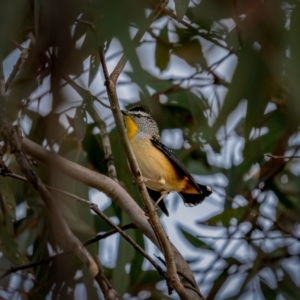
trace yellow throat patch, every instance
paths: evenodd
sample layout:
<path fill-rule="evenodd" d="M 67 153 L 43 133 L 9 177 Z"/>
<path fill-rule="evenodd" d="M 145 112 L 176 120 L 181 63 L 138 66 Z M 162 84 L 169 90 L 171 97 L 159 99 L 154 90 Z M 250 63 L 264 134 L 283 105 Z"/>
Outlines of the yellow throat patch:
<path fill-rule="evenodd" d="M 134 138 L 138 130 L 138 126 L 136 124 L 130 116 L 126 116 L 124 117 L 127 130 L 127 135 L 129 139 L 130 140 Z"/>

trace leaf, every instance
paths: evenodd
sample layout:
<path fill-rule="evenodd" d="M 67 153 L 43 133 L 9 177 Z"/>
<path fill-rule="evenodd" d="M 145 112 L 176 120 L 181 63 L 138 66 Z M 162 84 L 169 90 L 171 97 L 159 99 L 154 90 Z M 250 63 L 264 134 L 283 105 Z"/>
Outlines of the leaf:
<path fill-rule="evenodd" d="M 192 40 L 182 45 L 178 45 L 173 48 L 172 53 L 182 59 L 188 64 L 193 67 L 196 67 L 198 64 L 205 68 L 207 64 L 202 51 L 202 46 L 197 38 Z"/>
<path fill-rule="evenodd" d="M 206 246 L 207 245 L 195 236 L 184 229 L 180 226 L 179 228 L 187 241 L 194 246 L 198 248 L 200 248 L 204 246 Z"/>
<path fill-rule="evenodd" d="M 205 116 L 204 112 L 208 107 L 206 100 L 202 97 L 201 96 L 199 97 L 195 94 L 193 92 L 187 91 L 187 98 L 189 101 L 190 106 L 190 110 L 197 125 L 197 129 L 200 131 L 204 126 L 207 126 L 207 120 Z"/>
<path fill-rule="evenodd" d="M 8 184 L 7 179 L 5 178 L 0 178 L 0 196 L 4 205 L 6 212 L 12 220 L 15 220 L 16 219 L 15 212 L 16 205 L 14 196 L 12 191 Z"/>
<path fill-rule="evenodd" d="M 83 150 L 87 153 L 87 158 L 88 160 L 93 166 L 95 168 L 101 173 L 103 174 L 107 174 L 107 165 L 104 160 L 105 158 L 105 154 L 103 148 L 102 138 L 100 134 L 94 134 L 93 131 L 95 127 L 94 123 L 87 125 L 86 132 L 84 139 L 82 143 Z"/>
<path fill-rule="evenodd" d="M 295 276 L 293 281 L 293 279 L 290 275 L 285 269 L 285 268 L 280 269 L 283 271 L 284 275 L 284 276 L 282 279 L 282 280 L 277 281 L 278 287 L 282 293 L 285 298 L 291 300 L 295 300 L 299 299 L 300 295 L 300 291 L 298 286 L 296 285 L 294 280 L 298 281 L 296 277 Z"/>
<path fill-rule="evenodd" d="M 100 64 L 100 60 L 99 55 L 93 54 L 90 57 L 89 77 L 88 82 L 88 84 L 89 88 L 91 84 L 95 78 L 98 72 Z"/>
<path fill-rule="evenodd" d="M 78 141 L 78 142 L 80 145 L 85 136 L 87 125 L 86 116 L 86 112 L 83 106 L 79 106 L 76 110 L 76 112 L 74 118 L 74 127 Z"/>
<path fill-rule="evenodd" d="M 291 14 L 289 36 L 290 59 L 288 61 L 287 68 L 289 96 L 289 104 L 286 108 L 290 126 L 295 126 L 295 127 L 299 126 L 299 117 L 298 113 L 299 107 L 299 86 L 300 74 L 298 65 L 300 60 L 300 44 L 298 38 L 299 34 L 300 22 L 300 5 L 296 5 Z"/>
<path fill-rule="evenodd" d="M 6 227 L 2 224 L 0 224 L 0 250 L 3 254 L 9 261 L 15 265 L 22 265 L 28 263 L 29 263 L 27 257 L 20 253 L 18 249 L 18 246 L 14 240 L 12 236 L 8 231 Z"/>
<path fill-rule="evenodd" d="M 223 226 L 228 227 L 232 218 L 236 218 L 238 220 L 244 215 L 246 208 L 242 207 L 235 208 L 231 208 L 227 207 L 222 213 L 215 216 L 209 219 L 208 222 L 211 225 L 218 225 L 219 222 L 221 222 Z"/>
<path fill-rule="evenodd" d="M 266 83 L 268 73 L 265 66 L 258 55 L 254 50 L 245 47 L 241 51 L 239 57 L 239 62 L 233 76 L 233 78 L 226 96 L 222 107 L 217 119 L 212 128 L 212 132 L 205 133 L 212 136 L 219 128 L 225 124 L 229 115 L 238 105 L 244 99 L 248 99 L 248 105 L 245 123 L 246 138 L 249 138 L 249 134 L 253 126 L 258 126 L 257 124 L 260 122 L 269 99 L 267 96 Z M 251 83 L 249 83 L 249 78 L 251 78 Z"/>
<path fill-rule="evenodd" d="M 39 32 L 40 16 L 40 5 L 39 0 L 34 0 L 34 23 L 35 37 L 38 38 L 39 36 Z"/>
<path fill-rule="evenodd" d="M 179 21 L 183 18 L 187 11 L 189 4 L 190 0 L 174 0 L 175 4 L 175 12 L 176 10 L 177 20 Z"/>
<path fill-rule="evenodd" d="M 86 34 L 90 29 L 89 25 L 87 24 L 83 24 L 83 23 L 79 21 L 79 22 L 73 24 L 74 28 L 75 26 L 74 31 L 72 38 L 76 41 Z M 84 12 L 78 19 L 85 21 L 90 22 L 92 23 L 91 19 L 91 15 L 88 13 Z"/>
<path fill-rule="evenodd" d="M 135 250 L 134 258 L 132 262 L 132 266 L 130 272 L 130 285 L 132 286 L 136 285 L 138 280 L 141 276 L 143 274 L 142 270 L 143 272 L 142 266 L 144 261 L 144 257 L 140 252 L 136 251 Z M 135 230 L 134 232 L 135 236 L 135 240 L 139 246 L 143 249 L 145 249 L 144 237 L 140 230 Z"/>
<path fill-rule="evenodd" d="M 156 41 L 155 56 L 156 65 L 160 70 L 161 72 L 165 70 L 167 67 L 169 63 L 170 57 L 170 47 L 168 35 L 168 25 L 166 25 L 160 32 L 157 42 Z"/>
<path fill-rule="evenodd" d="M 139 292 L 143 290 L 151 290 L 151 291 L 155 290 L 156 285 L 161 279 L 162 281 L 162 276 L 159 274 L 157 270 L 147 270 L 143 272 L 140 272 L 140 275 L 137 281 L 132 284 L 134 285 L 130 286 L 130 292 L 132 295 L 133 296 L 138 295 Z"/>
<path fill-rule="evenodd" d="M 130 268 L 135 267 L 132 265 L 132 261 L 134 257 L 135 253 L 135 251 L 131 244 L 127 242 L 124 238 L 120 237 L 116 266 L 113 271 L 113 280 L 112 278 L 113 285 L 116 289 L 120 295 L 122 295 L 127 291 L 128 291 L 130 281 L 130 277 L 126 269 L 127 266 L 130 266 Z M 129 222 L 129 219 L 122 210 L 122 218 L 126 223 Z M 134 233 L 132 232 L 127 232 L 127 234 L 133 238 L 134 238 Z"/>
<path fill-rule="evenodd" d="M 273 289 L 272 289 L 265 283 L 261 280 L 260 283 L 261 290 L 263 294 L 265 300 L 271 300 L 276 299 L 277 295 L 277 292 Z"/>

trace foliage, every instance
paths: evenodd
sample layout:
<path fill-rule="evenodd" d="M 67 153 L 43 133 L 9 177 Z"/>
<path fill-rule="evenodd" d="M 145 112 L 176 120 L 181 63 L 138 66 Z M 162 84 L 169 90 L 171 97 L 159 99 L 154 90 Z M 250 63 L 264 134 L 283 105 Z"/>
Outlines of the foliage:
<path fill-rule="evenodd" d="M 9 86 L 7 94 L 9 102 L 7 115 L 21 127 L 28 138 L 75 162 L 107 174 L 104 151 L 98 122 L 91 109 L 95 108 L 107 126 L 118 176 L 121 183 L 140 204 L 138 193 L 132 181 L 110 110 L 102 106 L 98 101 L 107 102 L 98 49 L 105 46 L 106 57 L 111 71 L 123 52 L 129 62 L 120 79 L 117 90 L 122 108 L 137 102 L 150 107 L 161 131 L 175 142 L 175 129 L 180 132 L 180 141 L 170 145 L 193 174 L 202 175 L 206 183 L 212 186 L 214 194 L 200 206 L 189 210 L 208 209 L 189 224 L 189 212 L 173 222 L 163 219 L 169 230 L 174 230 L 182 244 L 193 247 L 193 259 L 190 263 L 202 292 L 210 299 L 245 299 L 250 294 L 261 299 L 299 299 L 299 218 L 300 214 L 299 163 L 295 156 L 299 155 L 300 35 L 300 2 L 295 0 L 251 1 L 177 0 L 170 4 L 149 27 L 148 15 L 159 2 L 147 0 L 140 1 L 64 0 L 55 5 L 50 1 L 35 1 L 5 0 L 0 3 L 0 53 L 6 82 L 20 54 L 15 42 L 30 49 L 26 60 Z M 52 255 L 59 250 L 47 225 L 47 212 L 44 205 L 27 183 L 18 182 L 13 178 L 0 177 L 0 274 L 12 266 L 19 266 Z M 0 296 L 19 295 L 24 299 L 73 299 L 78 291 L 87 299 L 101 299 L 87 271 L 76 257 L 71 256 L 10 275 L 0 281 Z M 129 298 L 169 299 L 164 288 L 158 284 L 162 279 L 124 239 L 111 238 L 88 247 L 90 252 L 103 258 L 106 274 L 117 291 Z M 87 207 L 68 198 L 59 196 L 60 207 L 72 231 L 83 241 L 110 230 L 109 226 L 91 213 Z M 45 183 L 90 200 L 94 193 L 89 188 L 70 179 L 47 167 L 40 165 L 37 170 Z M 103 211 L 122 225 L 130 223 L 128 217 L 112 202 Z M 149 246 L 139 231 L 131 229 L 128 233 L 143 249 Z M 5 161 L 12 172 L 19 173 L 15 160 L 6 155 Z M 140 28 L 147 31 L 139 43 L 131 36 Z M 183 210 L 182 206 L 172 209 L 173 213 Z"/>

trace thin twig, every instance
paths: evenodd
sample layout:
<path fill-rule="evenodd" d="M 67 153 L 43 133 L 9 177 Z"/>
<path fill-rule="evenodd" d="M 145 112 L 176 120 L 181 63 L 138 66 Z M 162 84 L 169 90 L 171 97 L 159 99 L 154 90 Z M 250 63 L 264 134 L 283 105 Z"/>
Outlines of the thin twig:
<path fill-rule="evenodd" d="M 80 19 L 77 18 L 75 21 L 75 22 L 80 23 L 86 25 L 92 29 L 90 30 L 95 30 L 95 24 L 91 22 Z"/>
<path fill-rule="evenodd" d="M 8 78 L 5 84 L 5 92 L 7 91 L 10 85 L 18 72 L 21 68 L 25 62 L 27 58 L 29 51 L 30 50 L 26 48 L 22 48 L 20 55 L 16 63 L 13 67 L 13 69 Z"/>
<path fill-rule="evenodd" d="M 165 273 L 161 268 L 143 249 L 129 236 L 123 231 L 123 229 L 116 225 L 99 209 L 97 205 L 87 200 L 70 193 L 64 191 L 50 186 L 47 186 L 48 189 L 51 189 L 62 194 L 70 197 L 82 203 L 89 205 L 90 209 L 92 210 L 112 227 L 114 228 L 114 232 L 119 232 L 129 243 L 149 261 L 158 271 L 163 277 L 165 277 Z M 4 174 L 3 173 L 0 175 L 11 177 L 25 182 L 29 181 L 24 177 L 11 172 Z M 87 245 L 100 239 L 102 239 L 97 237 L 84 243 L 84 245 Z M 133 228 L 134 224 L 125 225 L 125 229 L 132 228 Z M 110 235 L 113 233 L 109 234 Z"/>
<path fill-rule="evenodd" d="M 102 236 L 106 237 L 118 231 L 129 243 L 149 261 L 157 270 L 163 277 L 165 277 L 165 273 L 162 269 L 138 244 L 128 235 L 124 232 L 122 228 L 116 225 L 99 209 L 97 205 L 87 200 L 70 193 L 64 191 L 47 185 L 47 188 L 53 190 L 62 194 L 70 197 L 82 203 L 89 205 L 90 209 L 92 210 L 106 222 L 114 229 L 109 235 L 100 235 L 95 238 L 84 243 L 85 246 L 103 238 Z M 24 177 L 10 172 L 5 174 L 0 174 L 2 175 L 10 177 L 26 182 L 29 181 Z M 125 229 L 133 228 L 134 224 L 125 225 Z"/>
<path fill-rule="evenodd" d="M 200 32 L 198 28 L 195 27 L 189 23 L 182 19 L 180 20 L 178 20 L 176 14 L 170 9 L 167 8 L 163 10 L 164 13 L 173 19 L 177 24 L 177 22 L 183 25 L 189 29 L 193 32 L 197 32 L 197 34 L 205 39 L 218 46 L 229 51 L 231 53 L 235 53 L 235 52 L 232 47 L 227 47 L 229 46 L 224 45 L 215 39 L 214 40 L 211 36 L 213 35 L 210 33 L 208 33 Z"/>
<path fill-rule="evenodd" d="M 166 260 L 167 272 L 167 284 L 169 288 L 169 293 L 171 292 L 170 287 L 174 288 L 182 300 L 183 299 L 190 299 L 188 292 L 178 278 L 177 274 L 177 270 L 171 245 L 169 239 L 164 230 L 161 224 L 158 216 L 150 199 L 143 181 L 139 167 L 128 140 L 125 129 L 122 115 L 120 110 L 118 98 L 116 92 L 116 85 L 118 78 L 124 67 L 127 61 L 124 54 L 109 77 L 103 49 L 102 47 L 99 52 L 100 56 L 100 59 L 104 75 L 107 93 L 118 130 L 129 161 L 130 166 L 142 199 L 146 208 L 146 211 L 149 217 L 149 221 L 159 241 Z M 156 8 L 148 19 L 150 21 L 148 27 L 156 17 L 167 5 L 168 1 L 163 1 Z M 147 28 L 143 28 L 138 31 L 134 38 L 134 42 L 139 42 L 141 38 L 144 34 Z M 198 286 L 195 284 L 195 287 L 198 291 Z M 194 300 L 196 295 L 193 292 Z M 200 290 L 199 293 L 201 295 Z"/>
<path fill-rule="evenodd" d="M 161 0 L 160 2 L 151 13 L 147 19 L 144 26 L 138 30 L 133 39 L 133 43 L 134 43 L 138 44 L 152 23 L 168 5 L 168 0 Z M 113 71 L 109 77 L 110 81 L 111 79 L 115 85 L 117 81 L 119 76 L 124 68 L 127 62 L 127 60 L 125 54 L 123 54 Z M 108 71 L 107 74 L 104 73 L 106 79 L 107 80 Z M 103 71 L 104 72 L 104 68 Z"/>
<path fill-rule="evenodd" d="M 119 131 L 120 136 L 127 155 L 128 160 L 136 182 L 138 188 L 145 206 L 147 213 L 149 217 L 149 221 L 153 229 L 157 236 L 160 243 L 167 262 L 168 278 L 167 282 L 168 286 L 172 286 L 178 293 L 183 299 L 188 299 L 185 292 L 184 288 L 179 280 L 178 281 L 176 266 L 174 262 L 173 255 L 168 238 L 165 233 L 160 222 L 151 200 L 150 199 L 148 194 L 140 172 L 139 167 L 135 158 L 128 140 L 124 126 L 122 115 L 120 111 L 119 104 L 117 97 L 114 83 L 108 76 L 107 68 L 105 60 L 103 50 L 100 54 L 101 63 L 106 82 L 107 91 L 111 106 L 113 107 L 113 112 L 117 127 Z"/>
<path fill-rule="evenodd" d="M 256 241 L 260 240 L 271 239 L 269 240 L 276 239 L 290 238 L 294 238 L 292 235 L 288 234 L 287 235 L 270 237 L 267 236 L 263 237 L 259 237 L 253 238 L 244 236 L 240 237 L 218 236 L 201 236 L 197 235 L 196 238 L 201 239 L 206 239 L 219 240 L 223 239 L 238 240 Z M 256 214 L 256 211 L 255 212 Z"/>
<path fill-rule="evenodd" d="M 22 149 L 22 138 L 21 134 L 8 120 L 4 119 L 2 122 L 3 133 L 6 135 L 10 145 L 11 152 L 13 153 L 22 172 L 28 181 L 38 193 L 46 205 L 50 216 L 49 219 L 50 223 L 53 228 L 59 243 L 66 249 L 68 247 L 81 259 L 86 266 L 93 277 L 97 276 L 98 270 L 97 265 L 89 253 L 78 239 L 72 232 L 67 224 L 60 211 L 55 203 L 55 200 L 47 188 L 36 173 L 32 169 L 27 157 Z"/>
<path fill-rule="evenodd" d="M 97 111 L 94 105 L 87 105 L 86 109 L 98 127 L 99 128 L 102 139 L 103 147 L 105 155 L 105 161 L 107 164 L 109 177 L 113 179 L 114 181 L 118 182 L 117 174 L 115 165 L 114 164 L 114 160 L 113 158 L 111 145 L 108 133 L 106 127 L 106 123 L 102 119 Z"/>
<path fill-rule="evenodd" d="M 300 158 L 300 156 L 281 156 L 269 154 L 264 154 L 264 156 L 269 157 L 275 159 L 289 159 Z"/>
<path fill-rule="evenodd" d="M 128 215 L 131 220 L 142 232 L 146 236 L 161 250 L 161 246 L 156 236 L 145 215 L 145 212 L 140 208 L 136 202 L 127 192 L 124 188 L 108 177 L 79 165 L 45 149 L 41 146 L 23 137 L 23 146 L 25 150 L 30 156 L 46 165 L 50 168 L 55 168 L 56 171 L 59 171 L 73 179 L 78 181 L 88 186 L 99 190 L 105 193 L 110 198 Z M 192 286 L 196 287 L 197 285 L 195 278 L 188 265 L 181 254 L 174 245 L 171 245 L 175 259 L 175 261 L 179 275 L 184 274 L 181 282 L 193 283 Z M 189 299 L 199 299 L 199 296 L 193 292 L 188 290 L 190 297 Z M 188 277 L 188 281 L 184 279 Z M 204 299 L 204 297 L 200 298 L 200 299 Z"/>
<path fill-rule="evenodd" d="M 139 252 L 156 268 L 160 275 L 164 277 L 166 280 L 166 274 L 164 271 L 151 257 L 128 235 L 118 226 L 113 223 L 98 207 L 96 204 L 92 203 L 91 202 L 90 207 L 98 216 L 99 216 L 111 226 L 118 232 Z"/>
<path fill-rule="evenodd" d="M 73 80 L 68 76 L 67 75 L 62 77 L 64 80 L 76 90 L 78 91 L 78 90 L 87 94 L 93 99 L 95 100 L 105 107 L 109 109 L 111 109 L 111 106 L 110 106 L 105 103 L 100 99 L 96 96 L 94 95 L 88 90 L 82 87 Z M 79 93 L 80 95 L 80 92 Z"/>
<path fill-rule="evenodd" d="M 108 72 L 104 55 L 104 51 L 100 49 L 100 59 L 105 79 L 105 83 L 112 110 L 120 136 L 128 158 L 135 180 L 149 217 L 149 222 L 157 236 L 162 248 L 166 260 L 167 270 L 168 271 L 167 280 L 168 287 L 174 288 L 182 300 L 183 299 L 189 299 L 187 292 L 183 285 L 178 278 L 177 274 L 177 270 L 170 242 L 159 220 L 159 218 L 150 199 L 143 181 L 139 167 L 133 153 L 126 134 L 116 92 L 116 82 L 127 61 L 124 56 L 121 59 L 112 73 L 110 77 L 108 77 Z M 169 293 L 172 291 L 169 288 Z M 137 36 L 141 37 L 137 34 Z"/>
<path fill-rule="evenodd" d="M 117 292 L 113 287 L 111 283 L 107 278 L 105 275 L 104 270 L 104 268 L 99 258 L 97 257 L 96 256 L 96 261 L 98 265 L 99 271 L 95 279 L 99 284 L 103 294 L 105 300 L 120 300 L 122 299 Z"/>
<path fill-rule="evenodd" d="M 21 265 L 23 266 L 12 267 L 8 269 L 1 275 L 0 276 L 0 280 L 1 280 L 12 273 L 22 270 L 33 268 L 40 265 L 45 264 L 47 264 L 58 258 L 60 258 L 70 254 L 73 253 L 71 250 L 68 250 L 63 252 L 40 260 L 32 263 Z M 114 229 L 110 231 L 103 234 L 100 234 L 95 237 L 84 242 L 83 245 L 86 246 L 106 238 L 118 232 L 118 231 Z M 132 223 L 128 224 L 119 227 L 123 230 L 131 229 L 133 228 L 137 228 Z"/>

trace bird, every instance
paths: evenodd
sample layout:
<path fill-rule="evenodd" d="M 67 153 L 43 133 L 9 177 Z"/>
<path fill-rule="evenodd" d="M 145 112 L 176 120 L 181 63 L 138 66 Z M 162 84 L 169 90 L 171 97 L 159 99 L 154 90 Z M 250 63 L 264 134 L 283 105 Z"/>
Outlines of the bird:
<path fill-rule="evenodd" d="M 122 110 L 125 125 L 128 138 L 141 172 L 142 178 L 145 183 L 149 195 L 155 203 L 155 206 L 158 205 L 165 215 L 170 216 L 163 199 L 169 192 L 177 192 L 181 197 L 186 206 L 192 207 L 201 203 L 204 199 L 212 194 L 212 187 L 197 183 L 181 161 L 167 146 L 162 143 L 159 132 L 158 126 L 149 109 L 145 106 L 137 105 L 128 110 Z"/>

